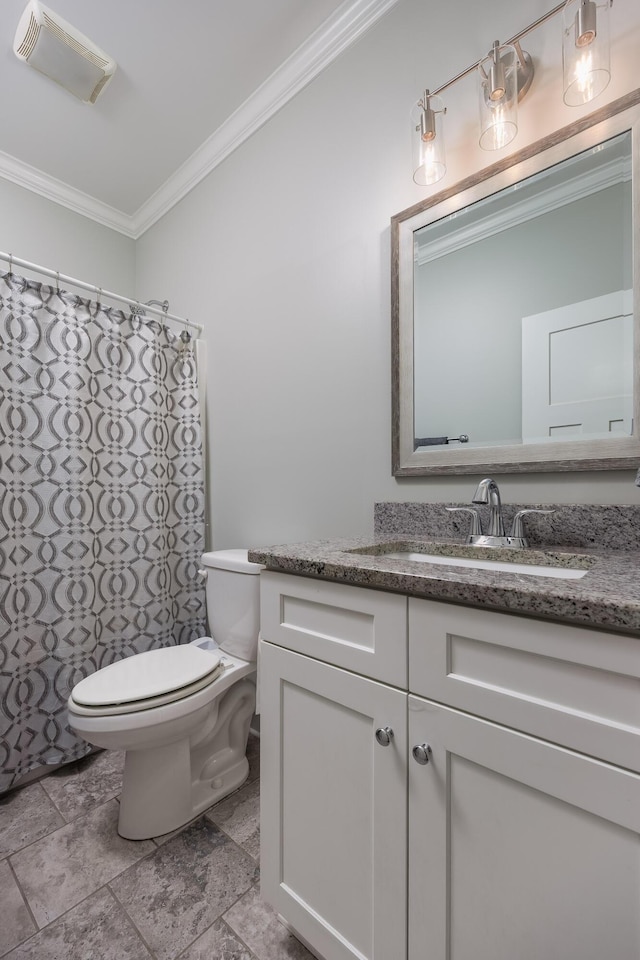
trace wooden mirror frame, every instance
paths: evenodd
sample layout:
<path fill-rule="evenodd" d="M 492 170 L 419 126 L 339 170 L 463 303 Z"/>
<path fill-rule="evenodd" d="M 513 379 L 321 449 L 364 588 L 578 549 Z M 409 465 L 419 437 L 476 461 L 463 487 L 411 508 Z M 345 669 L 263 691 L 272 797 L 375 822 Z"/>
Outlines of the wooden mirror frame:
<path fill-rule="evenodd" d="M 638 89 L 590 114 L 392 217 L 391 227 L 392 365 L 392 473 L 396 477 L 456 474 L 544 472 L 635 468 L 640 465 L 640 159 L 640 93 Z M 595 439 L 472 447 L 448 445 L 424 451 L 414 450 L 414 368 L 413 341 L 414 233 L 417 229 L 626 131 L 632 134 L 633 274 L 633 432 L 630 436 Z"/>

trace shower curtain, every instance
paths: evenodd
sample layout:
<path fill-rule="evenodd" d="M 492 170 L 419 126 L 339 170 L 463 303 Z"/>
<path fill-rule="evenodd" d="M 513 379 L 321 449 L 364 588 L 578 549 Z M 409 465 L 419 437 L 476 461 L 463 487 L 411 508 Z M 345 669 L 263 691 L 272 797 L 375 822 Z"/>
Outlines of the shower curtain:
<path fill-rule="evenodd" d="M 205 592 L 196 570 L 204 544 L 204 492 L 197 372 L 192 346 L 160 324 L 9 273 L 0 276 L 0 793 L 36 767 L 77 759 L 91 749 L 67 725 L 66 701 L 75 683 L 94 671 L 131 654 L 188 641 L 206 633 Z"/>

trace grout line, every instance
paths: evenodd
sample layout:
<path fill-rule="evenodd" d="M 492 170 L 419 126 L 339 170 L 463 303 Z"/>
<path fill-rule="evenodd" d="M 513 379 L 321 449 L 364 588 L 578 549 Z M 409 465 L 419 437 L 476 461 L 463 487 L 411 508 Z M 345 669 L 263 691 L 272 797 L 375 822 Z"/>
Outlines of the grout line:
<path fill-rule="evenodd" d="M 38 936 L 57 924 L 72 911 L 89 900 L 100 891 L 105 889 L 106 885 L 103 885 L 90 893 L 81 900 L 74 904 L 43 926 L 40 927 L 34 917 L 34 921 L 36 926 L 36 931 L 28 938 L 21 943 L 24 944 Z M 27 908 L 29 906 L 27 901 Z M 30 907 L 29 912 L 31 913 Z"/>
<path fill-rule="evenodd" d="M 259 868 L 260 866 L 260 857 L 256 858 L 244 847 L 242 843 L 235 838 L 225 830 L 223 826 L 214 821 L 205 813 L 203 816 L 207 816 L 213 826 L 227 837 L 230 842 L 235 846 Z"/>
<path fill-rule="evenodd" d="M 81 817 L 90 815 L 108 803 L 114 798 L 111 798 L 92 808 L 87 812 L 82 814 L 73 821 L 67 821 L 63 819 L 63 823 L 46 833 L 7 855 L 6 859 L 20 855 L 34 845 L 42 842 L 81 819 Z"/>
<path fill-rule="evenodd" d="M 261 899 L 260 894 L 260 884 L 259 880 L 249 887 L 249 889 L 239 896 L 235 902 L 227 909 L 221 917 L 221 919 L 234 936 L 249 952 L 252 958 L 259 960 L 258 956 L 249 946 L 240 934 L 226 919 L 226 915 L 239 901 L 253 890 L 255 890 L 259 899 Z"/>
<path fill-rule="evenodd" d="M 248 951 L 252 959 L 258 960 L 257 956 L 237 931 L 236 932 L 227 921 L 221 916 L 221 921 L 232 936 L 242 944 Z M 246 891 L 236 902 L 237 902 L 250 891 Z M 248 890 L 252 890 L 251 886 Z"/>
<path fill-rule="evenodd" d="M 7 856 L 7 863 L 10 871 L 27 911 L 29 916 L 33 923 L 35 929 L 33 933 L 26 937 L 18 943 L 13 945 L 8 951 L 4 952 L 1 956 L 5 956 L 20 945 L 25 943 L 39 932 L 39 927 L 35 917 L 32 911 L 29 903 L 11 863 Z"/>
<path fill-rule="evenodd" d="M 46 797 L 53 807 L 63 820 L 65 824 L 69 822 L 55 801 L 50 795 L 43 783 L 40 783 L 41 786 Z M 44 776 L 43 779 L 47 779 Z"/>
<path fill-rule="evenodd" d="M 184 948 L 173 960 L 178 960 L 186 954 L 200 938 L 218 922 L 225 928 L 229 935 L 239 942 L 248 952 L 250 956 L 248 960 L 259 960 L 256 955 L 245 942 L 242 938 L 224 919 L 220 914 L 207 928 L 200 933 L 197 938 Z"/>
<path fill-rule="evenodd" d="M 9 858 L 7 860 L 9 868 L 20 893 L 26 905 L 29 915 L 34 923 L 36 931 L 40 929 L 32 910 L 25 892 Z"/>
<path fill-rule="evenodd" d="M 157 960 L 157 954 L 146 940 L 144 936 L 137 926 L 124 905 L 119 899 L 114 891 L 110 886 L 111 880 L 106 885 L 108 892 L 127 919 L 132 926 L 134 931 L 145 947 L 148 951 L 151 957 Z"/>
<path fill-rule="evenodd" d="M 42 841 L 48 837 L 51 836 L 68 825 L 63 816 L 63 823 L 57 826 L 43 835 L 32 840 L 15 850 L 13 850 L 4 857 L 0 859 L 5 859 L 9 860 L 10 858 L 19 854 L 33 845 Z M 56 811 L 61 817 L 62 815 L 54 805 Z M 45 791 L 45 796 L 49 799 L 47 795 Z"/>

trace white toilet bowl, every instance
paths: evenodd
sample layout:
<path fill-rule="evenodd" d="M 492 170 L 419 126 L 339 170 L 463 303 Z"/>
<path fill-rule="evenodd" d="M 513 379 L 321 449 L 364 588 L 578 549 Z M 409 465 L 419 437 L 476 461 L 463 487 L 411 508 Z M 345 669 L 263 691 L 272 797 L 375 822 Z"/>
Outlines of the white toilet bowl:
<path fill-rule="evenodd" d="M 118 832 L 127 839 L 146 839 L 174 830 L 241 785 L 248 775 L 246 744 L 255 702 L 256 662 L 259 616 L 259 565 L 247 562 L 246 551 L 233 550 L 204 554 L 203 562 L 207 577 L 207 605 L 210 627 L 222 624 L 227 635 L 200 639 L 189 644 L 137 654 L 99 670 L 76 685 L 68 702 L 69 724 L 90 743 L 103 748 L 126 750 Z M 246 655 L 247 659 L 226 651 L 225 646 Z"/>

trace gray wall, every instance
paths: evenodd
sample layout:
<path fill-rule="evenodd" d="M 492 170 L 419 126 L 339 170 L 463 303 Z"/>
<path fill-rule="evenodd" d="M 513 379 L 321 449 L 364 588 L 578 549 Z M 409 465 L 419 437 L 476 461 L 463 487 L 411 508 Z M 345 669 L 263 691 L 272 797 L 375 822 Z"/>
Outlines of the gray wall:
<path fill-rule="evenodd" d="M 0 179 L 0 250 L 18 257 L 120 294 L 133 295 L 135 283 L 135 241 L 8 181 Z M 7 270 L 7 265 L 0 261 L 0 271 Z"/>
<path fill-rule="evenodd" d="M 209 473 L 213 547 L 251 545 L 370 532 L 375 500 L 469 500 L 476 477 L 394 480 L 391 475 L 389 222 L 391 215 L 422 199 L 429 192 L 411 183 L 408 115 L 412 103 L 426 85 L 436 86 L 489 49 L 494 38 L 510 36 L 548 9 L 540 0 L 425 4 L 423 0 L 401 0 L 391 12 L 214 171 L 137 242 L 137 297 L 167 296 L 178 311 L 205 324 L 208 349 Z M 590 111 L 571 110 L 562 104 L 560 26 L 555 20 L 528 37 L 526 47 L 536 61 L 537 79 L 523 106 L 515 150 Z M 631 471 L 616 473 L 546 474 L 500 478 L 504 500 L 615 503 L 639 501 Z M 444 187 L 496 160 L 477 147 L 477 97 L 472 77 L 453 88 L 447 103 L 448 175 Z M 616 0 L 614 7 L 614 78 L 599 104 L 615 98 L 637 86 L 637 48 L 640 41 L 640 13 L 635 0 Z"/>

